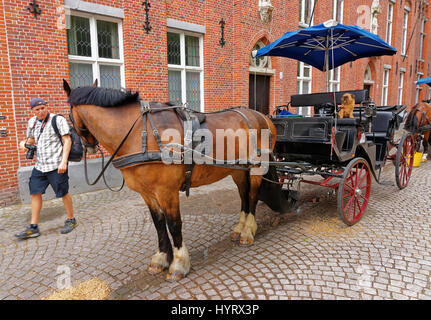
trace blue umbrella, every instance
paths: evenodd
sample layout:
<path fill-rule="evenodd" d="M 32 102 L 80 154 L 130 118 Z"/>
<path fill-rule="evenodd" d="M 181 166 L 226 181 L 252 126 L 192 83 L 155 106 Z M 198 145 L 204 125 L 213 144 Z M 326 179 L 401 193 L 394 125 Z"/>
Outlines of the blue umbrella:
<path fill-rule="evenodd" d="M 426 84 L 431 87 L 431 77 L 427 78 L 423 78 L 417 81 L 416 83 L 417 85 Z"/>
<path fill-rule="evenodd" d="M 324 23 L 299 30 L 286 33 L 280 38 L 265 47 L 253 52 L 254 57 L 266 56 L 283 56 L 301 61 L 313 66 L 322 71 L 328 71 L 350 61 L 365 57 L 387 55 L 393 55 L 398 51 L 388 44 L 379 37 L 357 26 L 352 26 L 340 24 L 332 19 Z"/>

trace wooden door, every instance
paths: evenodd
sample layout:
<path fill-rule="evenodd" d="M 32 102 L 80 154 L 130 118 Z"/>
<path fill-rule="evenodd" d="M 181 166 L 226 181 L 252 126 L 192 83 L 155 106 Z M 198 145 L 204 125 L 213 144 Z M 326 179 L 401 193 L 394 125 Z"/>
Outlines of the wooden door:
<path fill-rule="evenodd" d="M 260 112 L 266 115 L 270 114 L 269 113 L 269 106 L 270 80 L 270 76 L 258 75 L 250 74 L 249 81 L 249 108 Z"/>

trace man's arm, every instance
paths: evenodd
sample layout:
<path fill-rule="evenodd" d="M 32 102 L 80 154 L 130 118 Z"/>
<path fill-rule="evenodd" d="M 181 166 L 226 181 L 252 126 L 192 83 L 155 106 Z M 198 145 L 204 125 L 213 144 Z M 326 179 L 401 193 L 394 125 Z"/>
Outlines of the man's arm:
<path fill-rule="evenodd" d="M 62 159 L 60 164 L 58 168 L 58 173 L 62 173 L 66 172 L 68 165 L 68 159 L 72 143 L 71 136 L 68 134 L 62 136 L 63 146 L 62 155 Z"/>

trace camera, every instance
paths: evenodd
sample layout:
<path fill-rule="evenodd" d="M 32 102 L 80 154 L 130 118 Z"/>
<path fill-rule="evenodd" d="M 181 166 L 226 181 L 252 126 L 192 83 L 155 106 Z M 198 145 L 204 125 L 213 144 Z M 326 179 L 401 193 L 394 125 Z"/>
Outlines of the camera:
<path fill-rule="evenodd" d="M 34 157 L 34 155 L 36 151 L 36 146 L 28 144 L 25 144 L 25 146 L 28 150 L 26 155 L 26 159 L 33 159 Z"/>

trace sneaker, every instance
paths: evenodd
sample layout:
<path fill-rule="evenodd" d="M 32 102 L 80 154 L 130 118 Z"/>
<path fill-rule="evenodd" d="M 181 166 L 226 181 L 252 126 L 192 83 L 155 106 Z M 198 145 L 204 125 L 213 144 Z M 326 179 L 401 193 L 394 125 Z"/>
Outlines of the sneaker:
<path fill-rule="evenodd" d="M 25 231 L 21 232 L 22 233 L 15 234 L 15 238 L 16 237 L 20 239 L 25 239 L 32 238 L 40 236 L 40 232 L 38 228 L 39 227 L 33 228 L 30 226 L 28 226 Z"/>
<path fill-rule="evenodd" d="M 77 222 L 76 222 L 75 218 L 71 219 L 67 219 L 64 226 L 61 230 L 61 234 L 66 234 L 70 232 L 77 226 Z"/>

